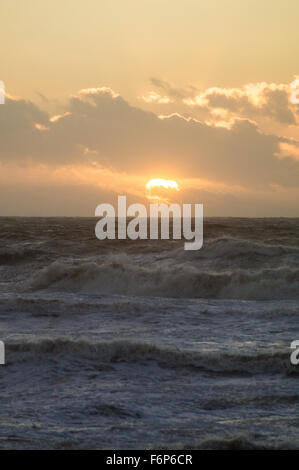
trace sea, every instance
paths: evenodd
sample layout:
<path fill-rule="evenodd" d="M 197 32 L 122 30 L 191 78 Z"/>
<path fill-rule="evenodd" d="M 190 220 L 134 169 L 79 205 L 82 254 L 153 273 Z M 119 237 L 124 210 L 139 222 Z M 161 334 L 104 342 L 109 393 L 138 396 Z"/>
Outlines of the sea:
<path fill-rule="evenodd" d="M 299 449 L 299 365 L 291 363 L 291 343 L 299 338 L 299 219 L 279 218 L 204 218 L 203 248 L 196 251 L 185 251 L 183 240 L 98 240 L 95 235 L 96 220 L 92 218 L 0 217 L 0 340 L 5 344 L 5 364 L 0 366 L 0 449 Z"/>

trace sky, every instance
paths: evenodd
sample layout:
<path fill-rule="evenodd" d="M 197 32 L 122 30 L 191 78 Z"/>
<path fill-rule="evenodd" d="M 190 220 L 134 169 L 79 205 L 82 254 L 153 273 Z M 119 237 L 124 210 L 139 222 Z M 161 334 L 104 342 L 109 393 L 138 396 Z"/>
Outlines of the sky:
<path fill-rule="evenodd" d="M 147 202 L 152 199 L 145 185 L 152 177 L 177 181 L 179 189 L 157 190 L 154 195 L 167 202 L 203 203 L 205 216 L 298 216 L 299 176 L 299 105 L 291 102 L 292 84 L 299 75 L 298 46 L 299 32 L 298 28 L 299 4 L 296 0 L 98 0 L 1 0 L 0 81 L 5 82 L 6 102 L 0 106 L 0 215 L 41 216 L 93 216 L 97 205 L 104 202 L 114 203 L 119 195 L 126 194 L 129 202 Z"/>

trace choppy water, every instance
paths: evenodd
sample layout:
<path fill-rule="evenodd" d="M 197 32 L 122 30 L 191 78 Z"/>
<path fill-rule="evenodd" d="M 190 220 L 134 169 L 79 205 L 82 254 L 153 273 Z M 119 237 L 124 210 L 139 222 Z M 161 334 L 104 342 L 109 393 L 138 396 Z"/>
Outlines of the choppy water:
<path fill-rule="evenodd" d="M 290 342 L 299 338 L 299 219 L 205 219 L 204 246 L 200 251 L 185 252 L 181 241 L 98 241 L 94 235 L 95 219 L 69 218 L 1 218 L 0 244 L 0 339 L 6 344 L 6 366 L 0 366 L 0 448 L 84 448 L 139 449 L 155 447 L 174 448 L 283 448 L 299 446 L 299 366 L 290 365 Z"/>

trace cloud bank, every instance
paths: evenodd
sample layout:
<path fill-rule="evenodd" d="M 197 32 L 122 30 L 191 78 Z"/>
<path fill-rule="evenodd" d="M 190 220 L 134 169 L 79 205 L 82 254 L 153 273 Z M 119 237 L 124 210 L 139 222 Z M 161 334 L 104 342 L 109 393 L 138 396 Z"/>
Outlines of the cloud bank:
<path fill-rule="evenodd" d="M 233 121 L 230 128 L 211 126 L 193 119 L 187 119 L 177 114 L 162 119 L 153 113 L 132 106 L 109 88 L 82 89 L 76 96 L 71 97 L 64 111 L 60 116 L 50 117 L 30 101 L 7 99 L 7 105 L 0 107 L 1 132 L 0 153 L 1 160 L 13 159 L 20 161 L 33 160 L 42 163 L 62 163 L 78 161 L 91 156 L 93 160 L 104 166 L 120 171 L 131 172 L 138 174 L 158 170 L 163 168 L 177 176 L 186 177 L 197 177 L 228 183 L 247 185 L 262 185 L 277 184 L 285 186 L 299 186 L 299 164 L 294 153 L 278 158 L 282 139 L 277 136 L 263 133 L 255 123 L 246 118 L 238 118 Z M 220 95 L 216 92 L 213 96 L 213 100 L 217 97 L 215 104 L 234 107 L 237 97 Z M 249 103 L 246 97 L 245 103 L 253 107 Z"/>
<path fill-rule="evenodd" d="M 140 176 L 192 179 L 212 182 L 214 186 L 241 187 L 246 191 L 272 191 L 277 188 L 297 190 L 299 183 L 298 141 L 265 132 L 250 117 L 255 111 L 293 126 L 295 117 L 290 111 L 286 99 L 286 89 L 281 86 L 265 86 L 226 91 L 214 87 L 193 98 L 182 98 L 183 92 L 172 91 L 172 96 L 186 101 L 189 107 L 203 107 L 228 110 L 234 114 L 228 126 L 217 126 L 175 113 L 162 116 L 131 105 L 111 89 L 106 87 L 84 89 L 71 97 L 58 115 L 51 116 L 30 101 L 8 98 L 5 105 L 0 107 L 0 161 L 3 165 L 16 164 L 24 167 L 42 165 L 55 168 L 64 165 L 97 165 L 113 173 Z M 167 84 L 160 83 L 160 87 L 167 88 Z"/>

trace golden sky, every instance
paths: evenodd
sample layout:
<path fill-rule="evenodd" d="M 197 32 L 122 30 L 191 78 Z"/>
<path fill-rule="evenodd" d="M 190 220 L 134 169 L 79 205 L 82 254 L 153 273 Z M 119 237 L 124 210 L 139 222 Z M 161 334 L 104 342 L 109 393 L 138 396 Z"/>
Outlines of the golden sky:
<path fill-rule="evenodd" d="M 2 0 L 1 5 L 1 66 L 2 78 L 16 95 L 33 98 L 35 92 L 39 91 L 49 97 L 55 99 L 81 89 L 103 84 L 116 90 L 130 100 L 146 88 L 149 77 L 161 77 L 181 87 L 192 85 L 200 87 L 217 86 L 238 86 L 248 82 L 289 82 L 298 68 L 298 32 L 299 2 L 294 0 L 96 0 Z"/>
<path fill-rule="evenodd" d="M 299 216 L 297 205 L 299 186 L 299 107 L 289 103 L 290 85 L 298 74 L 299 4 L 296 0 L 73 0 L 1 0 L 0 58 L 0 79 L 5 83 L 7 95 L 6 104 L 0 106 L 0 164 L 1 170 L 0 215 L 92 215 L 96 205 L 122 191 L 139 200 L 146 198 L 145 183 L 153 178 L 173 179 L 179 183 L 181 201 L 206 203 L 208 215 L 271 215 Z M 51 191 L 55 191 L 66 203 L 51 202 Z"/>

